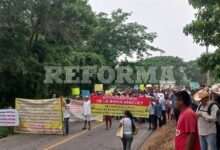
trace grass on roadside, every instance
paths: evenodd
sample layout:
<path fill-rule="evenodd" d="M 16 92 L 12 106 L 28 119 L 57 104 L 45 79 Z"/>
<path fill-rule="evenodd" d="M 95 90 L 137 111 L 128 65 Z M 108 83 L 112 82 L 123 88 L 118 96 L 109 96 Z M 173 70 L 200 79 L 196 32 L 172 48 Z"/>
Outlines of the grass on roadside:
<path fill-rule="evenodd" d="M 168 123 L 168 124 L 157 130 L 153 132 L 149 138 L 146 141 L 141 149 L 142 150 L 174 150 L 174 144 L 175 132 L 176 124 L 174 123 Z"/>

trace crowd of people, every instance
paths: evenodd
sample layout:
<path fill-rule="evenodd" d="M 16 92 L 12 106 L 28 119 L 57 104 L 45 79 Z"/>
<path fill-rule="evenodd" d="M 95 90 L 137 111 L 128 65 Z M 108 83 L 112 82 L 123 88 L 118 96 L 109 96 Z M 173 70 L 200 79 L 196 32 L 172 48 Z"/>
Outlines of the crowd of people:
<path fill-rule="evenodd" d="M 138 97 L 145 96 L 150 98 L 150 104 L 148 108 L 149 112 L 149 118 L 147 119 L 149 123 L 149 130 L 153 131 L 167 123 L 167 119 L 173 122 L 177 121 L 175 144 L 175 150 L 219 150 L 220 148 L 219 141 L 220 143 L 219 132 L 219 122 L 220 89 L 220 85 L 215 85 L 210 88 L 202 87 L 197 90 L 189 90 L 185 88 L 173 89 L 165 89 L 161 90 L 157 88 L 149 88 L 145 90 L 136 90 L 129 88 L 123 90 L 121 89 L 113 91 L 110 95 L 117 96 L 121 96 Z M 133 137 L 136 127 L 135 122 L 141 123 L 145 119 L 141 118 L 134 118 L 129 110 L 125 112 L 124 117 L 120 116 L 116 117 L 117 119 L 121 119 L 120 123 L 119 128 L 123 127 L 123 134 L 122 141 L 124 150 L 130 150 Z M 88 97 L 84 97 L 85 100 L 83 106 L 83 113 L 85 120 L 85 124 L 83 130 L 87 129 L 87 123 L 89 131 L 91 128 L 90 124 L 91 110 L 91 105 Z M 68 98 L 64 104 L 65 105 L 64 114 L 65 134 L 69 133 L 68 119 L 69 117 L 68 111 L 69 107 L 69 101 Z M 111 128 L 112 122 L 112 116 L 104 116 L 105 121 L 107 130 Z M 92 93 L 95 95 L 102 95 L 103 93 L 96 92 L 98 93 Z"/>
<path fill-rule="evenodd" d="M 180 91 L 175 94 L 176 99 L 176 103 L 175 107 L 180 113 L 177 125 L 176 133 L 175 146 L 176 150 L 188 149 L 193 150 L 220 150 L 220 113 L 219 109 L 220 99 L 220 85 L 213 85 L 210 89 L 206 88 L 203 88 L 198 91 L 192 93 L 185 91 Z"/>

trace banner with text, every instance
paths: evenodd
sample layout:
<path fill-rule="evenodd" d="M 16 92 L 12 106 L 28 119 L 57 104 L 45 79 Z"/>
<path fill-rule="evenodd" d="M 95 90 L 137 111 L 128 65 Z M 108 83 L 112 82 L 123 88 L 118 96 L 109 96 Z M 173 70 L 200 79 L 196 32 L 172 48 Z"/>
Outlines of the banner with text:
<path fill-rule="evenodd" d="M 71 107 L 70 112 L 70 122 L 72 122 L 84 120 L 84 116 L 82 115 L 83 111 L 83 101 L 72 100 L 70 103 Z M 102 115 L 97 115 L 99 116 L 91 116 L 91 118 L 89 118 L 93 121 L 94 120 L 101 121 L 103 117 Z"/>
<path fill-rule="evenodd" d="M 18 112 L 16 109 L 0 109 L 0 126 L 17 126 L 19 125 L 19 121 Z"/>
<path fill-rule="evenodd" d="M 134 117 L 138 117 L 147 118 L 149 117 L 149 112 L 148 108 L 150 103 L 150 98 L 146 97 L 132 97 L 114 96 L 91 96 L 92 112 L 93 115 L 101 115 L 118 116 L 122 116 L 124 115 L 124 111 L 127 110 L 131 111 Z"/>
<path fill-rule="evenodd" d="M 36 100 L 24 99 L 16 98 L 16 109 L 18 110 L 19 114 L 20 126 L 15 128 L 15 132 L 20 133 L 44 134 L 63 134 L 63 125 L 62 120 L 63 122 L 62 111 L 62 107 L 61 100 L 59 99 L 50 99 Z"/>

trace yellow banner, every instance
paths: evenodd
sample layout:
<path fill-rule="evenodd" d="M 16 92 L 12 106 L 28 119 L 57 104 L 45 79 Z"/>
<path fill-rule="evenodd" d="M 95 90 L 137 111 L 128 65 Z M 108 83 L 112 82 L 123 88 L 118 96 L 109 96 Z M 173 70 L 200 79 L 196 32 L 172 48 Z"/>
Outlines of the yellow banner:
<path fill-rule="evenodd" d="M 127 110 L 128 110 L 132 112 L 133 116 L 138 117 L 149 118 L 149 114 L 148 107 L 144 106 L 127 105 L 122 105 L 114 104 L 108 105 L 110 104 L 92 104 L 92 114 L 95 115 L 101 114 L 111 116 L 124 116 L 124 112 Z"/>
<path fill-rule="evenodd" d="M 50 99 L 36 100 L 24 99 L 16 98 L 16 109 L 18 110 L 19 114 L 20 126 L 15 128 L 15 132 L 20 133 L 44 134 L 63 134 L 63 125 L 62 121 L 63 121 L 61 100 L 59 99 Z"/>

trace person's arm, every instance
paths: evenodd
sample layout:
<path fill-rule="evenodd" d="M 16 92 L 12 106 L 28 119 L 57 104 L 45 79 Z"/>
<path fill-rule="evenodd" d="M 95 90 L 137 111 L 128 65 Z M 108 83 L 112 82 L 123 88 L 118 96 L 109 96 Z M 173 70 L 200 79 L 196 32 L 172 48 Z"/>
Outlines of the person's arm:
<path fill-rule="evenodd" d="M 195 141 L 195 136 L 197 132 L 196 133 L 197 129 L 196 127 L 197 125 L 197 120 L 194 115 L 193 113 L 189 113 L 185 115 L 184 120 L 184 125 L 185 133 L 187 133 L 187 137 L 186 141 L 185 150 L 193 150 L 193 148 Z"/>
<path fill-rule="evenodd" d="M 185 150 L 193 150 L 193 146 L 195 138 L 195 134 L 193 133 L 189 133 L 187 136 L 187 138 Z"/>
<path fill-rule="evenodd" d="M 216 105 L 213 105 L 211 111 L 211 115 L 210 115 L 206 112 L 201 114 L 201 117 L 207 121 L 211 122 L 215 122 L 216 120 L 216 116 L 218 108 Z"/>
<path fill-rule="evenodd" d="M 118 129 L 119 128 L 123 127 L 122 126 L 123 120 L 124 120 L 123 118 L 120 122 Z"/>
<path fill-rule="evenodd" d="M 84 113 L 85 107 L 85 102 L 83 102 L 82 115 L 83 117 Z"/>

